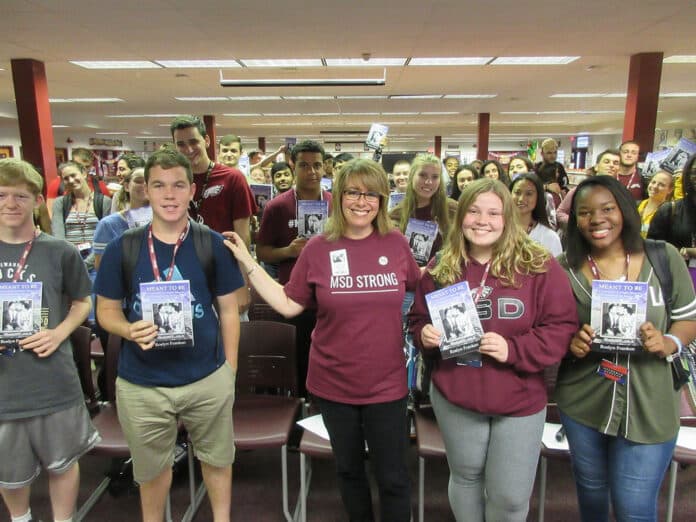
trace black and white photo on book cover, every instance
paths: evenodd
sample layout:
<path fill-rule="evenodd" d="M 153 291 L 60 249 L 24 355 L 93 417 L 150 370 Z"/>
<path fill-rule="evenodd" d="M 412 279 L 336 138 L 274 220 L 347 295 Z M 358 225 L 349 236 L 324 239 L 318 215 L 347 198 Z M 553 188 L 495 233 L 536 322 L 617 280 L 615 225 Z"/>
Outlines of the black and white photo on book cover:
<path fill-rule="evenodd" d="M 0 344 L 14 346 L 18 341 L 36 333 L 41 329 L 42 282 L 6 282 L 0 284 L 0 303 L 2 314 L 0 328 Z"/>
<path fill-rule="evenodd" d="M 259 211 L 263 211 L 266 205 L 273 195 L 273 186 L 269 184 L 259 184 L 253 183 L 249 185 L 252 192 L 254 196 L 254 199 Z"/>
<path fill-rule="evenodd" d="M 389 127 L 388 126 L 376 123 L 373 123 L 370 128 L 365 144 L 367 148 L 375 150 L 380 148 L 383 146 L 383 142 L 387 135 Z"/>
<path fill-rule="evenodd" d="M 434 221 L 419 220 L 414 218 L 410 218 L 405 231 L 405 235 L 409 243 L 410 248 L 416 261 L 420 265 L 424 265 L 429 261 L 431 254 L 433 244 L 437 236 L 438 226 Z"/>
<path fill-rule="evenodd" d="M 298 236 L 308 238 L 322 233 L 328 216 L 328 202 L 324 200 L 297 200 L 297 218 Z"/>
<path fill-rule="evenodd" d="M 388 211 L 395 207 L 400 203 L 402 202 L 405 197 L 405 191 L 404 193 L 398 192 L 391 192 L 389 195 Z"/>
<path fill-rule="evenodd" d="M 432 325 L 442 333 L 440 352 L 443 359 L 458 357 L 478 350 L 483 331 L 476 307 L 471 296 L 468 282 L 464 281 L 425 295 Z"/>
<path fill-rule="evenodd" d="M 193 346 L 193 319 L 191 303 L 190 285 L 189 281 L 166 281 L 162 282 L 140 283 L 140 291 L 143 319 L 154 323 L 158 329 L 158 333 L 155 343 L 155 348 L 165 348 L 189 346 Z"/>
<path fill-rule="evenodd" d="M 663 160 L 660 166 L 669 173 L 673 174 L 678 170 L 682 169 L 688 158 L 690 156 L 696 152 L 696 143 L 693 142 L 682 137 L 671 150 L 670 154 Z"/>
<path fill-rule="evenodd" d="M 639 330 L 641 324 L 645 323 L 647 308 L 648 284 L 643 282 L 631 282 L 594 280 L 592 284 L 591 323 L 595 336 L 591 344 L 591 350 L 610 353 L 623 352 L 631 353 L 641 349 Z"/>

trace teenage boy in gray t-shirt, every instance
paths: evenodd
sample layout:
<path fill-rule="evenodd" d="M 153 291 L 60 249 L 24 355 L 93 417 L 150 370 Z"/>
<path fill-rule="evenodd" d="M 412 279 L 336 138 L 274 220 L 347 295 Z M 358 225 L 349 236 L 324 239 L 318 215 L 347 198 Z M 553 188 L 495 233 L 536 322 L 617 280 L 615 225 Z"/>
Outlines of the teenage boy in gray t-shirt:
<path fill-rule="evenodd" d="M 43 467 L 48 472 L 50 497 L 55 522 L 73 521 L 79 486 L 78 458 L 98 442 L 99 437 L 90 420 L 74 364 L 69 336 L 87 317 L 91 307 L 90 295 L 91 285 L 79 252 L 71 244 L 36 231 L 33 220 L 33 210 L 43 202 L 41 177 L 29 163 L 15 159 L 2 159 L 0 163 L 0 282 L 3 288 L 16 292 L 21 283 L 41 283 L 40 321 L 32 321 L 40 330 L 13 343 L 7 340 L 7 334 L 0 339 L 0 492 L 14 522 L 28 522 L 32 520 L 29 502 L 30 486 Z M 38 308 L 38 303 L 33 299 L 31 309 Z"/>

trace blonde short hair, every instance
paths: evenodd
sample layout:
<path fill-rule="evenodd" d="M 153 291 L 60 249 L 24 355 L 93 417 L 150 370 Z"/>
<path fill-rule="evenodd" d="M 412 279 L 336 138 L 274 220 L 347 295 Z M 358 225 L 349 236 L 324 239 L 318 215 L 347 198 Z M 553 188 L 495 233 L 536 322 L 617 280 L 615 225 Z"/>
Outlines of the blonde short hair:
<path fill-rule="evenodd" d="M 12 158 L 0 159 L 0 186 L 15 186 L 23 184 L 27 185 L 31 193 L 36 196 L 42 193 L 44 182 L 43 178 L 31 164 L 23 160 Z"/>

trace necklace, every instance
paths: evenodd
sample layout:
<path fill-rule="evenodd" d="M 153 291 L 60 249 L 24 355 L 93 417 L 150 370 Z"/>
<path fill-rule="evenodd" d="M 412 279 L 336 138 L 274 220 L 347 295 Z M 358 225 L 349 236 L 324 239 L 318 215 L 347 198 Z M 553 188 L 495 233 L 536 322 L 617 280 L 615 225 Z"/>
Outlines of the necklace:
<path fill-rule="evenodd" d="M 616 278 L 607 277 L 600 269 L 597 263 L 589 253 L 587 257 L 590 269 L 595 279 L 600 279 L 622 281 L 627 281 L 628 277 L 628 273 L 630 261 L 630 254 L 626 252 L 625 265 L 625 269 L 623 275 L 615 279 Z"/>

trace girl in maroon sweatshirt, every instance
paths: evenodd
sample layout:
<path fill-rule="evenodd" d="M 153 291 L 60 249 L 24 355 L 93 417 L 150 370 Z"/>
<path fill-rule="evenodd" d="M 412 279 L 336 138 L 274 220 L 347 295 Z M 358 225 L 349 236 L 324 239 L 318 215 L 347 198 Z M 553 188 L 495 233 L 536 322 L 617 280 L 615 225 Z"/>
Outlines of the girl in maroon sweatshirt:
<path fill-rule="evenodd" d="M 543 247 L 531 240 L 517 221 L 515 205 L 507 188 L 498 180 L 479 179 L 466 186 L 460 198 L 456 216 L 441 255 L 431 261 L 418 286 L 410 320 L 414 340 L 426 356 L 437 357 L 432 374 L 431 401 L 442 432 L 450 468 L 449 500 L 457 520 L 525 521 L 540 449 L 547 399 L 543 370 L 559 361 L 567 351 L 570 339 L 578 327 L 575 303 L 568 280 L 560 266 Z M 462 281 L 468 281 L 484 332 L 480 342 L 481 364 L 467 364 L 457 358 L 440 360 L 438 350 L 442 333 L 432 326 L 425 300 L 425 294 Z"/>

